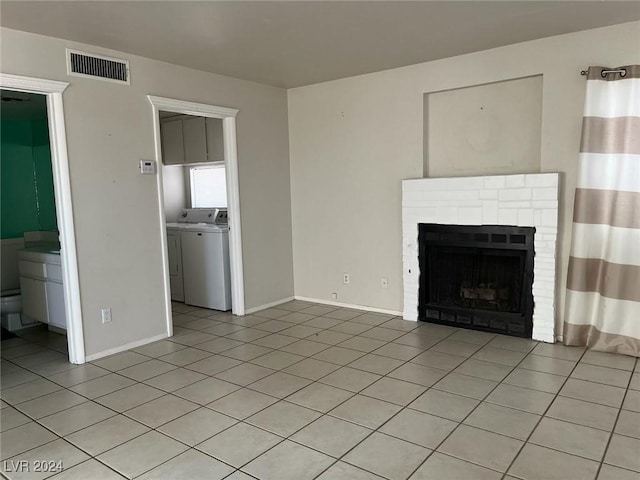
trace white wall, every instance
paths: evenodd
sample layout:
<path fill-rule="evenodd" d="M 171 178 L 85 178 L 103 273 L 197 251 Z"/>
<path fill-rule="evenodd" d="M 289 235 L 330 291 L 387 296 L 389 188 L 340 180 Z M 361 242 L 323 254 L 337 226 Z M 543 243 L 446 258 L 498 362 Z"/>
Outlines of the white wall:
<path fill-rule="evenodd" d="M 295 291 L 298 296 L 330 300 L 331 292 L 338 292 L 338 301 L 400 311 L 402 300 L 401 180 L 421 177 L 423 170 L 423 95 L 427 93 L 537 75 L 543 75 L 542 121 L 540 167 L 542 172 L 562 172 L 559 233 L 560 257 L 559 300 L 563 302 L 570 241 L 571 217 L 586 79 L 579 72 L 591 64 L 615 66 L 640 62 L 640 21 L 626 24 L 542 39 L 457 57 L 289 90 L 289 124 Z M 389 277 L 389 289 L 380 289 L 380 276 Z M 342 284 L 342 272 L 351 273 L 351 284 Z M 559 304 L 557 322 L 561 320 L 563 305 Z"/>
<path fill-rule="evenodd" d="M 246 307 L 252 308 L 293 294 L 287 115 L 287 99 L 285 90 L 198 71 L 136 56 L 72 42 L 2 28 L 1 72 L 65 81 L 71 84 L 63 94 L 79 268 L 86 351 L 88 355 L 161 334 L 165 331 L 163 292 L 161 237 L 156 177 L 139 175 L 138 160 L 155 158 L 151 105 L 146 98 L 148 94 L 239 109 L 237 127 Z M 66 75 L 65 47 L 130 60 L 131 85 L 127 86 Z M 113 322 L 107 325 L 100 323 L 100 308 L 112 307 Z"/>

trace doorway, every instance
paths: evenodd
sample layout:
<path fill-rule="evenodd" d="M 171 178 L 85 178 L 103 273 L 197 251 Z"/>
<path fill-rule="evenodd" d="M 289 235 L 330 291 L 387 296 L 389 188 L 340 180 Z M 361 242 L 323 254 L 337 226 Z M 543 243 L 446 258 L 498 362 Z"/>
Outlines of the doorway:
<path fill-rule="evenodd" d="M 201 178 L 210 177 L 210 181 L 224 181 L 226 188 L 226 206 L 228 214 L 228 251 L 230 278 L 231 310 L 234 315 L 244 315 L 245 311 L 239 197 L 236 131 L 236 117 L 238 110 L 224 107 L 220 107 L 157 97 L 147 96 L 152 104 L 157 171 L 159 215 L 162 232 L 163 264 L 168 337 L 173 335 L 172 307 L 171 302 L 171 267 L 168 260 L 169 245 L 165 234 L 167 223 L 166 209 L 176 209 L 176 204 L 168 205 L 165 201 L 165 185 L 173 180 L 164 177 L 163 155 L 176 153 L 168 151 L 171 147 L 164 145 L 168 152 L 163 152 L 161 129 L 161 115 L 165 120 L 169 118 L 195 120 L 204 118 L 205 121 L 213 120 L 213 125 L 219 124 L 222 130 L 220 135 L 221 143 L 216 150 L 221 158 L 213 158 L 203 162 L 196 162 L 194 169 L 189 166 L 187 177 L 189 181 L 183 181 L 184 189 L 188 190 L 189 206 L 192 206 L 194 194 L 191 190 L 193 184 L 191 180 L 194 173 Z M 217 167 L 224 167 L 224 176 L 212 170 Z M 206 197 L 205 201 L 220 201 Z M 180 177 L 172 175 L 174 179 Z"/>
<path fill-rule="evenodd" d="M 35 224 L 39 230 L 53 229 L 58 231 L 59 249 L 51 248 L 47 250 L 48 258 L 58 256 L 57 265 L 48 269 L 44 267 L 41 271 L 51 273 L 50 278 L 44 278 L 43 285 L 37 285 L 36 294 L 42 297 L 46 311 L 42 318 L 49 318 L 49 308 L 57 312 L 57 321 L 66 323 L 66 347 L 69 363 L 80 364 L 85 363 L 85 358 L 74 226 L 62 98 L 62 94 L 68 83 L 13 75 L 0 74 L 0 88 L 6 98 L 22 99 L 12 103 L 28 103 L 24 100 L 32 100 L 32 105 L 43 104 L 47 113 L 38 114 L 37 122 L 29 127 L 29 134 L 39 137 L 37 148 L 31 147 L 38 157 L 46 156 L 50 164 L 50 173 L 39 171 L 40 179 L 34 174 L 34 184 L 40 186 L 40 198 L 36 198 L 36 213 L 38 217 Z M 33 293 L 34 282 L 26 282 L 25 287 Z M 45 162 L 40 159 L 32 165 L 44 166 Z M 44 234 L 37 239 L 46 241 L 48 235 Z M 47 298 L 54 300 L 52 305 L 47 302 Z M 48 138 L 41 138 L 48 133 Z M 47 179 L 52 185 L 47 185 Z"/>

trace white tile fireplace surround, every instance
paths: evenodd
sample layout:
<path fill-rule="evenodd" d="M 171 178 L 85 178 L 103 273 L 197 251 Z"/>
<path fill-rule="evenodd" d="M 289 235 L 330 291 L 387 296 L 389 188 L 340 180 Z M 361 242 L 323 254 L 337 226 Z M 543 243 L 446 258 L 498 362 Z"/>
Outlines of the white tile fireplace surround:
<path fill-rule="evenodd" d="M 555 342 L 555 303 L 559 173 L 545 173 L 478 177 L 432 178 L 404 180 L 402 194 L 404 310 L 403 317 L 407 320 L 417 320 L 420 270 L 418 256 L 418 224 L 425 223 L 468 225 L 494 225 L 535 227 L 534 250 L 535 248 L 533 291 L 534 302 L 532 339 L 548 342 Z"/>

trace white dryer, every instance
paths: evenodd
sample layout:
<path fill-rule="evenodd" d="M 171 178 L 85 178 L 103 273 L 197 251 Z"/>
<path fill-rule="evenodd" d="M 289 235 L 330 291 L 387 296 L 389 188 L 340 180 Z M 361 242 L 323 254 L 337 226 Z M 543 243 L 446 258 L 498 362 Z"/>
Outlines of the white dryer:
<path fill-rule="evenodd" d="M 183 209 L 177 223 L 167 223 L 170 277 L 171 281 L 172 299 L 183 301 L 187 304 L 207 308 L 226 311 L 231 309 L 231 297 L 227 213 L 226 209 L 199 208 L 201 209 Z"/>

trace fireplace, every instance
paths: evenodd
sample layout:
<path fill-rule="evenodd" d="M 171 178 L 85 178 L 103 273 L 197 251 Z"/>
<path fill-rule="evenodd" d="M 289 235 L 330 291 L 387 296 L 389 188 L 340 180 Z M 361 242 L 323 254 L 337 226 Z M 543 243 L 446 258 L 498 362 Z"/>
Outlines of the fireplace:
<path fill-rule="evenodd" d="M 556 307 L 558 216 L 559 173 L 537 173 L 532 174 L 500 175 L 477 177 L 426 178 L 403 180 L 402 194 L 403 318 L 414 321 L 419 319 L 419 300 L 420 282 L 423 275 L 419 259 L 419 224 L 461 225 L 466 226 L 510 226 L 535 228 L 532 288 L 533 302 L 532 339 L 553 343 L 556 338 Z M 466 295 L 491 295 L 481 290 L 467 290 Z M 502 312 L 488 312 L 496 317 Z M 464 288 L 481 289 L 479 285 Z M 496 280 L 485 280 L 483 284 L 490 283 Z M 446 306 L 441 305 L 439 309 L 446 310 Z M 518 243 L 511 241 L 512 246 Z"/>
<path fill-rule="evenodd" d="M 419 223 L 418 228 L 419 260 L 420 269 L 418 319 L 424 321 L 530 338 L 532 333 L 533 297 L 532 293 L 533 275 L 534 240 L 535 227 L 498 226 L 472 226 Z"/>

